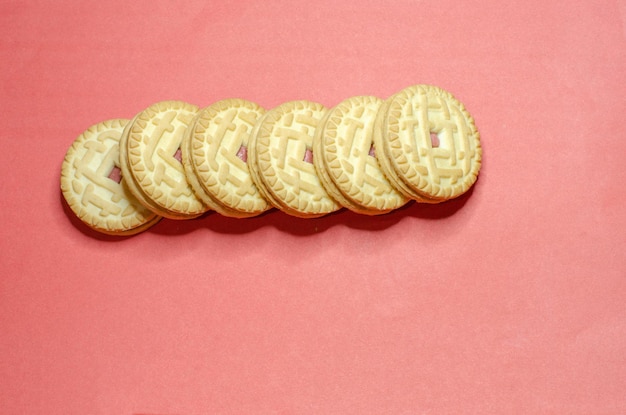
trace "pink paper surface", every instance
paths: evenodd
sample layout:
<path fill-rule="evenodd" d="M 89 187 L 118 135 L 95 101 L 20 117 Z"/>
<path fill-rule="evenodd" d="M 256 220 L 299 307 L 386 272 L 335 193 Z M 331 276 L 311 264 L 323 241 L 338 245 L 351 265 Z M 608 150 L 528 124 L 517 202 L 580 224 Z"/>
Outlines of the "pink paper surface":
<path fill-rule="evenodd" d="M 626 414 L 626 168 L 626 4 L 622 1 L 484 1 L 204 1 L 56 2 L 0 0 L 0 138 L 3 147 L 0 258 L 0 414 L 189 415 L 218 414 Z M 235 220 L 213 214 L 191 221 L 164 220 L 149 231 L 130 238 L 104 237 L 86 229 L 65 206 L 59 188 L 60 164 L 72 141 L 91 125 L 110 118 L 130 118 L 154 102 L 177 98 L 203 107 L 223 98 L 241 97 L 270 108 L 293 99 L 309 99 L 330 107 L 355 94 L 387 97 L 405 87 L 419 83 L 435 84 L 453 93 L 473 115 L 482 137 L 485 162 L 476 186 L 464 197 L 438 206 L 414 205 L 375 219 L 345 212 L 314 220 L 297 219 L 275 211 L 255 219 Z"/>

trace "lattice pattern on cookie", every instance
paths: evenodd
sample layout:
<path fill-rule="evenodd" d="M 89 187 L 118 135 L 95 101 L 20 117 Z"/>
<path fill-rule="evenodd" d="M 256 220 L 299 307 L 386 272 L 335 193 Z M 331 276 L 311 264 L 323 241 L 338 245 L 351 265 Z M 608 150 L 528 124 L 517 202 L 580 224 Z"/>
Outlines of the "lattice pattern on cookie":
<path fill-rule="evenodd" d="M 202 188 L 216 203 L 216 210 L 221 205 L 238 212 L 253 214 L 261 213 L 269 208 L 269 204 L 261 195 L 252 180 L 247 162 L 247 150 L 250 133 L 259 119 L 265 111 L 258 105 L 249 101 L 238 99 L 231 99 L 218 102 L 202 110 L 196 119 L 189 140 L 190 162 Z"/>
<path fill-rule="evenodd" d="M 126 233 L 145 224 L 155 218 L 154 214 L 140 204 L 124 185 L 124 178 L 113 172 L 119 172 L 119 139 L 128 120 L 115 119 L 103 122 L 91 127 L 76 139 L 67 153 L 63 163 L 61 175 L 61 189 L 70 207 L 81 220 L 93 227 L 106 233 Z"/>
<path fill-rule="evenodd" d="M 193 105 L 177 101 L 163 101 L 155 104 L 137 115 L 129 132 L 127 144 L 128 156 L 128 164 L 137 185 L 151 201 L 166 211 L 176 214 L 192 215 L 202 213 L 205 209 L 203 205 L 193 192 L 188 182 L 181 162 L 175 157 L 181 144 L 184 133 L 199 109 Z"/>
<path fill-rule="evenodd" d="M 439 203 L 460 196 L 475 183 L 481 166 L 482 152 L 479 134 L 469 113 L 450 93 L 430 85 L 415 85 L 399 92 L 384 101 L 374 97 L 352 97 L 328 111 L 323 105 L 308 101 L 287 102 L 267 112 L 252 102 L 236 99 L 219 101 L 200 111 L 196 106 L 179 101 L 165 101 L 154 104 L 136 115 L 132 120 L 112 120 L 94 126 L 76 140 L 66 155 L 61 174 L 61 189 L 71 208 L 81 220 L 97 230 L 114 234 L 132 234 L 147 228 L 163 217 L 182 220 L 197 217 L 211 208 L 226 216 L 241 217 L 256 216 L 272 206 L 294 216 L 317 217 L 344 207 L 368 215 L 384 213 L 399 207 L 411 199 L 421 203 Z"/>
<path fill-rule="evenodd" d="M 331 112 L 324 126 L 322 137 L 322 153 L 327 171 L 330 178 L 343 195 L 355 203 L 366 208 L 385 211 L 397 208 L 405 204 L 407 199 L 392 187 L 382 172 L 373 152 L 373 131 L 376 114 L 382 103 L 381 99 L 374 97 L 354 97 L 338 104 Z"/>
<path fill-rule="evenodd" d="M 475 182 L 481 163 L 481 150 L 479 136 L 473 120 L 462 104 L 446 91 L 436 87 L 424 85 L 418 85 L 406 89 L 395 95 L 389 104 L 387 115 L 387 156 L 391 159 L 394 169 L 407 186 L 426 197 L 445 199 L 455 197 L 463 193 Z"/>
<path fill-rule="evenodd" d="M 267 190 L 273 194 L 280 204 L 289 209 L 308 214 L 324 214 L 338 209 L 339 205 L 332 199 L 328 195 L 322 186 L 313 164 L 305 160 L 312 149 L 312 143 L 316 128 L 327 110 L 323 105 L 306 101 L 294 101 L 282 105 L 268 112 L 258 132 L 256 139 L 256 150 L 258 169 Z"/>

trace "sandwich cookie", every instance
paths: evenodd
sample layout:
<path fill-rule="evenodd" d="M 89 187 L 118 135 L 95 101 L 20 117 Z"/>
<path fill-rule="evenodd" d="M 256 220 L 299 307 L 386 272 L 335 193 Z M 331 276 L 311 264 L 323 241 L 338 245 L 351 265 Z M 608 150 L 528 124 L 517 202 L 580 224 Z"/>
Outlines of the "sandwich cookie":
<path fill-rule="evenodd" d="M 85 131 L 74 141 L 68 150 L 62 163 L 60 183 L 62 193 L 70 208 L 79 219 L 93 230 L 110 235 L 132 235 L 144 231 L 159 221 L 162 218 L 143 206 L 126 187 L 127 178 L 120 172 L 119 143 L 124 127 L 130 122 L 126 119 L 113 119 L 96 124 Z"/>
<path fill-rule="evenodd" d="M 479 134 L 475 126 L 474 120 L 462 104 L 450 93 L 438 87 L 427 85 L 415 85 L 401 91 L 386 100 L 379 111 L 375 125 L 374 140 L 378 158 L 383 171 L 393 185 L 405 195 L 420 202 L 431 203 L 439 203 L 462 195 L 475 183 L 480 170 L 482 153 Z"/>
<path fill-rule="evenodd" d="M 356 96 L 343 101 L 329 111 L 317 131 L 313 142 L 315 167 L 322 182 L 329 194 L 343 206 L 357 213 L 372 215 L 382 214 L 398 208 L 407 203 L 409 199 L 393 187 L 385 177 L 376 159 L 376 153 L 373 141 L 374 122 L 378 111 L 383 101 L 379 98 L 370 96 Z"/>
<path fill-rule="evenodd" d="M 267 112 L 255 128 L 249 152 L 253 180 L 266 196 L 267 200 L 280 210 L 291 215 L 304 218 L 317 217 L 333 212 L 342 207 L 329 196 L 322 184 L 314 166 L 313 139 L 317 127 L 328 110 L 322 104 L 303 100 L 287 102 Z"/>
<path fill-rule="evenodd" d="M 185 133 L 199 109 L 197 106 L 179 101 L 163 101 L 154 104 L 138 114 L 134 118 L 125 128 L 120 141 L 120 161 L 123 175 L 128 178 L 128 187 L 140 202 L 155 213 L 170 219 L 188 219 L 198 217 L 209 209 L 194 193 L 187 179 L 182 163 L 182 152 L 180 147 Z"/>
<path fill-rule="evenodd" d="M 248 156 L 249 137 L 252 130 L 265 111 L 262 107 L 250 101 L 239 99 L 225 99 L 217 102 L 201 110 L 194 119 L 183 140 L 182 149 L 182 160 L 188 180 L 196 194 L 204 203 L 217 212 L 225 216 L 242 218 L 256 216 L 272 207 L 258 190 L 251 177 L 247 162 Z"/>

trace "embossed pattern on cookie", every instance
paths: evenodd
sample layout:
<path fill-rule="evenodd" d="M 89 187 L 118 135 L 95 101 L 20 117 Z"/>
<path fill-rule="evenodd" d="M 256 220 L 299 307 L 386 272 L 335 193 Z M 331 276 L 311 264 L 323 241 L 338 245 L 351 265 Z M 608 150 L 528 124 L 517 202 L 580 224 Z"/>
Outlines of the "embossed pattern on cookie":
<path fill-rule="evenodd" d="M 61 191 L 71 210 L 89 227 L 102 233 L 114 235 L 129 235 L 138 233 L 148 228 L 161 218 L 145 207 L 128 191 L 125 185 L 126 178 L 121 174 L 119 158 L 119 141 L 123 130 L 130 120 L 114 119 L 99 123 L 89 128 L 76 139 L 66 153 L 61 170 Z"/>
<path fill-rule="evenodd" d="M 377 97 L 367 96 L 357 96 L 345 100 L 330 110 L 322 128 L 318 129 L 317 144 L 319 156 L 315 160 L 320 176 L 325 175 L 341 195 L 337 200 L 347 200 L 346 207 L 359 213 L 368 214 L 378 214 L 385 213 L 402 206 L 409 200 L 393 188 L 383 173 L 376 159 L 373 138 L 374 120 L 383 101 Z"/>
<path fill-rule="evenodd" d="M 473 119 L 462 104 L 448 92 L 440 88 L 428 85 L 417 85 L 405 89 L 396 94 L 389 102 L 385 119 L 387 132 L 385 152 L 394 171 L 406 186 L 420 197 L 441 201 L 457 197 L 466 192 L 476 181 L 481 165 L 482 153 L 479 134 L 475 126 Z"/>
<path fill-rule="evenodd" d="M 284 212 L 298 217 L 317 217 L 338 210 L 341 206 L 330 197 L 322 185 L 313 164 L 312 142 L 315 131 L 327 110 L 322 104 L 306 101 L 292 101 L 283 104 L 267 112 L 257 132 L 255 139 L 255 153 L 257 173 L 265 188 L 271 195 L 271 199 L 275 201 Z"/>
<path fill-rule="evenodd" d="M 201 110 L 195 119 L 184 140 L 183 149 L 183 163 L 189 180 L 197 195 L 208 205 L 222 215 L 235 217 L 249 217 L 258 215 L 271 207 L 254 184 L 247 161 L 249 140 L 250 133 L 265 110 L 255 103 L 241 99 L 227 99 L 215 103 Z"/>
<path fill-rule="evenodd" d="M 393 211 L 412 199 L 421 203 L 440 203 L 464 195 L 476 182 L 482 163 L 481 138 L 471 115 L 452 94 L 436 86 L 416 85 L 403 89 L 384 100 L 371 96 L 355 96 L 344 100 L 331 109 L 307 100 L 286 102 L 268 111 L 245 99 L 223 99 L 202 109 L 181 101 L 160 101 L 136 114 L 132 120 L 111 120 L 93 126 L 76 140 L 66 154 L 61 173 L 61 188 L 70 208 L 87 225 L 101 232 L 118 235 L 133 234 L 148 228 L 163 217 L 174 219 L 193 219 L 212 209 L 224 216 L 242 218 L 256 216 L 274 207 L 292 216 L 314 218 L 345 208 L 361 214 L 376 215 Z"/>
<path fill-rule="evenodd" d="M 184 135 L 192 120 L 199 110 L 197 106 L 179 101 L 163 101 L 154 104 L 136 115 L 122 139 L 123 151 L 126 151 L 123 166 L 132 176 L 134 185 L 131 190 L 135 191 L 139 200 L 155 211 L 166 217 L 173 219 L 186 219 L 199 216 L 208 209 L 196 196 L 187 180 L 181 160 L 180 146 Z"/>

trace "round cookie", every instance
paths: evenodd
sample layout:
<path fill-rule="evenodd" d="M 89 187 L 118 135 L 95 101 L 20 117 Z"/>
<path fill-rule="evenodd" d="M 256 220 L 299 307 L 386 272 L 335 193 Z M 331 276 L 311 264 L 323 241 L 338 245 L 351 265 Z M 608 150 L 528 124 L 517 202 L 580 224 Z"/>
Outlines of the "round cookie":
<path fill-rule="evenodd" d="M 209 209 L 194 193 L 187 179 L 182 163 L 182 152 L 180 148 L 184 134 L 199 110 L 197 106 L 179 101 L 163 101 L 154 104 L 136 115 L 123 132 L 120 143 L 120 161 L 123 175 L 132 179 L 128 181 L 128 187 L 142 204 L 156 213 L 171 219 L 188 219 L 200 216 Z"/>
<path fill-rule="evenodd" d="M 462 195 L 475 183 L 481 166 L 482 153 L 479 134 L 472 118 L 463 105 L 452 94 L 438 87 L 427 85 L 416 85 L 404 89 L 386 100 L 380 110 L 376 120 L 374 139 L 380 165 L 392 184 L 405 195 L 420 202 L 439 203 Z"/>
<path fill-rule="evenodd" d="M 254 148 L 248 155 L 254 159 L 250 164 L 253 173 L 252 177 L 267 195 L 267 199 L 276 207 L 288 214 L 305 218 L 322 216 L 340 209 L 340 205 L 330 197 L 322 185 L 313 164 L 313 138 L 316 129 L 328 109 L 321 104 L 303 100 L 287 102 L 267 112 L 258 125 L 252 140 Z"/>
<path fill-rule="evenodd" d="M 112 119 L 92 126 L 75 139 L 65 156 L 61 169 L 60 187 L 63 195 L 73 213 L 90 228 L 102 233 L 112 235 L 131 235 L 144 231 L 159 221 L 161 217 L 144 207 L 132 194 L 125 185 L 127 178 L 121 174 L 119 156 L 119 141 L 124 128 L 130 121 L 125 119 Z"/>
<path fill-rule="evenodd" d="M 217 102 L 203 109 L 198 113 L 183 140 L 182 148 L 183 164 L 188 180 L 196 194 L 205 204 L 224 216 L 244 218 L 258 215 L 272 207 L 261 194 L 252 180 L 247 162 L 248 156 L 249 137 L 252 130 L 266 110 L 252 102 L 240 99 L 225 99 Z"/>
<path fill-rule="evenodd" d="M 356 96 L 344 100 L 329 111 L 317 131 L 314 140 L 314 163 L 321 180 L 329 193 L 345 207 L 358 213 L 372 215 L 387 213 L 406 204 L 410 200 L 392 186 L 382 172 L 376 158 L 373 137 L 374 124 L 377 113 L 383 101 L 377 97 L 367 96 Z"/>

